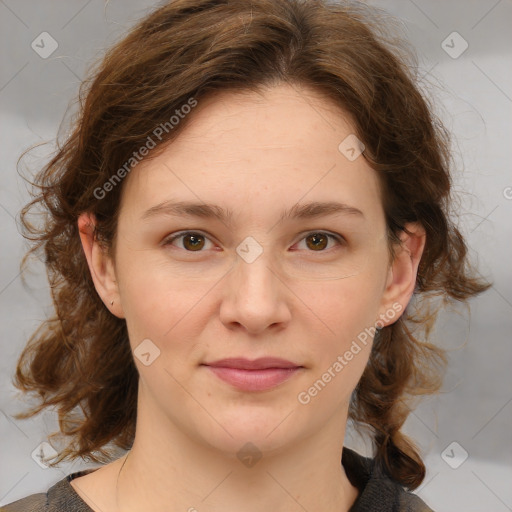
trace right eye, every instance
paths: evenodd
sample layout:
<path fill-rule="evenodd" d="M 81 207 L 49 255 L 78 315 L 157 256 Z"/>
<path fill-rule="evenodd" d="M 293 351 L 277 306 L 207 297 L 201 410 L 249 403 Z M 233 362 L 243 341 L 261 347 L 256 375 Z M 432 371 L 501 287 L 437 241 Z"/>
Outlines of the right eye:
<path fill-rule="evenodd" d="M 189 252 L 202 252 L 201 250 L 204 246 L 205 243 L 204 240 L 209 240 L 207 236 L 202 234 L 198 232 L 190 231 L 185 231 L 177 233 L 164 240 L 163 246 L 174 245 L 171 243 L 178 239 L 182 239 L 183 245 L 181 248 Z"/>

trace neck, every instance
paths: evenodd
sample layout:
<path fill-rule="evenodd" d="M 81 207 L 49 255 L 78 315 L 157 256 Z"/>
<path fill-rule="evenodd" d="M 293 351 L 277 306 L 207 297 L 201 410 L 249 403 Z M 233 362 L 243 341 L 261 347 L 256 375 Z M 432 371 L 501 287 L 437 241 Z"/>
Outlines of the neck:
<path fill-rule="evenodd" d="M 259 512 L 270 510 L 276 512 L 314 510 L 347 512 L 357 497 L 357 489 L 350 484 L 341 462 L 347 408 L 340 414 L 336 415 L 320 430 L 288 447 L 261 450 L 242 441 L 235 443 L 241 449 L 230 451 L 220 450 L 199 439 L 192 439 L 168 419 L 155 418 L 156 410 L 150 410 L 145 399 L 139 403 L 135 441 L 129 455 L 124 461 L 117 488 L 118 511 L 127 512 L 146 510 L 157 512 L 181 511 L 198 512 L 209 510 Z"/>

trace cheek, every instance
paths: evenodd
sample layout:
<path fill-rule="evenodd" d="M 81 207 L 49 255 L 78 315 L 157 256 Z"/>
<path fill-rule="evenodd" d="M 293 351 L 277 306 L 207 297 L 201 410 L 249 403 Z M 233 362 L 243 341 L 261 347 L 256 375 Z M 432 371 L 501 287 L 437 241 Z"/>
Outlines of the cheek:
<path fill-rule="evenodd" d="M 379 296 L 378 289 L 372 276 L 368 275 L 333 282 L 328 285 L 324 284 L 320 290 L 309 294 L 309 299 L 304 301 L 312 312 L 304 331 L 311 333 L 312 339 L 315 349 L 311 359 L 311 377 L 302 388 L 298 401 L 302 404 L 311 401 L 317 408 L 318 414 L 329 414 L 333 409 L 333 404 L 347 403 L 365 368 L 371 351 Z"/>
<path fill-rule="evenodd" d="M 160 261 L 153 257 L 146 251 L 126 250 L 119 259 L 117 272 L 122 305 L 130 337 L 134 345 L 139 339 L 150 338 L 155 340 L 159 345 L 177 329 L 173 327 L 188 315 L 194 315 L 194 307 L 206 293 L 208 289 L 205 283 L 198 283 L 188 284 L 179 279 L 175 279 Z"/>
<path fill-rule="evenodd" d="M 367 327 L 374 325 L 379 307 L 381 296 L 381 291 L 378 280 L 371 273 L 329 282 L 325 282 L 320 285 L 310 285 L 309 289 L 304 288 L 296 293 L 318 318 L 320 323 L 324 326 L 326 333 L 330 333 L 334 336 L 346 338 L 354 336 Z"/>
<path fill-rule="evenodd" d="M 315 346 L 321 349 L 316 352 L 314 373 L 320 379 L 324 375 L 326 380 L 332 379 L 337 382 L 333 387 L 356 384 L 365 367 L 371 350 L 374 333 L 374 328 L 379 309 L 380 297 L 379 281 L 373 273 L 358 276 L 324 284 L 313 293 L 306 294 L 305 289 L 298 293 L 299 297 L 307 297 L 304 301 L 311 312 L 310 325 L 305 327 L 308 332 L 314 332 Z M 331 377 L 324 374 L 330 369 Z M 338 360 L 338 356 L 342 356 L 342 361 Z M 333 374 L 337 375 L 335 379 L 331 378 Z"/>

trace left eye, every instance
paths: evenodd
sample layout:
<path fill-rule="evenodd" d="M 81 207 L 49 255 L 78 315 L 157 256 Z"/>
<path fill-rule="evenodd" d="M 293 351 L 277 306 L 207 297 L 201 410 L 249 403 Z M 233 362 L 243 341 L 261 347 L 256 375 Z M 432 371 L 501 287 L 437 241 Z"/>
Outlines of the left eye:
<path fill-rule="evenodd" d="M 316 248 L 312 252 L 325 252 L 323 251 L 328 243 L 329 239 L 336 241 L 339 245 L 343 245 L 345 241 L 341 235 L 336 235 L 320 231 L 318 232 L 312 232 L 300 240 L 309 240 L 313 243 L 308 244 L 306 241 L 307 246 Z M 320 248 L 320 250 L 315 250 Z"/>
<path fill-rule="evenodd" d="M 170 237 L 164 241 L 164 245 L 174 245 L 171 243 L 178 239 L 182 239 L 183 243 L 182 248 L 190 252 L 201 252 L 201 250 L 205 244 L 205 240 L 210 240 L 207 236 L 197 232 L 192 232 L 181 232 Z M 341 235 L 333 234 L 321 231 L 308 233 L 302 240 L 306 240 L 306 243 L 309 248 L 313 247 L 313 252 L 324 252 L 324 250 L 328 244 L 330 238 L 335 241 L 340 245 L 343 245 L 345 241 Z M 307 242 L 309 239 L 310 243 Z"/>

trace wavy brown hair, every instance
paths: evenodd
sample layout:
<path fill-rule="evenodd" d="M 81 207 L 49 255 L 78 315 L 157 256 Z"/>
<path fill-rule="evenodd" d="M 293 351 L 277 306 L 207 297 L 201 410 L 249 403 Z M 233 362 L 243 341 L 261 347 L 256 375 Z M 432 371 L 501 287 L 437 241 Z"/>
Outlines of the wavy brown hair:
<path fill-rule="evenodd" d="M 16 418 L 31 417 L 50 405 L 57 408 L 60 431 L 49 436 L 67 436 L 68 443 L 51 465 L 79 457 L 98 462 L 110 462 L 112 454 L 107 445 L 129 450 L 135 434 L 138 375 L 131 352 L 125 320 L 111 315 L 95 290 L 79 236 L 77 221 L 82 212 L 92 212 L 98 221 L 95 236 L 113 256 L 123 181 L 101 199 L 94 194 L 154 135 L 154 130 L 191 99 L 200 100 L 214 91 L 257 91 L 283 83 L 310 87 L 344 110 L 352 121 L 357 136 L 365 145 L 364 156 L 380 178 L 391 256 L 406 222 L 420 221 L 426 232 L 426 245 L 419 266 L 413 299 L 420 299 L 414 313 L 409 305 L 398 321 L 377 331 L 368 364 L 353 394 L 348 419 L 370 429 L 377 463 L 394 479 L 411 490 L 417 488 L 425 477 L 425 466 L 415 444 L 400 431 L 410 411 L 409 398 L 439 392 L 446 363 L 445 350 L 427 341 L 438 311 L 431 307 L 433 297 L 463 302 L 490 287 L 471 267 L 463 237 L 451 218 L 450 140 L 426 95 L 420 92 L 415 56 L 390 28 L 392 24 L 380 12 L 363 4 L 291 0 L 176 0 L 155 9 L 107 52 L 80 87 L 79 108 L 69 137 L 31 183 L 38 191 L 21 211 L 23 236 L 34 243 L 21 262 L 22 273 L 29 255 L 43 249 L 56 314 L 39 326 L 20 355 L 13 384 L 20 390 L 37 394 L 38 404 Z M 164 133 L 146 159 L 156 155 L 186 127 L 194 112 Z M 36 227 L 26 218 L 30 210 L 39 203 L 46 213 L 42 227 Z"/>

